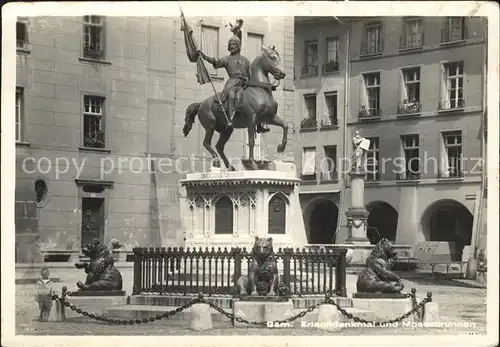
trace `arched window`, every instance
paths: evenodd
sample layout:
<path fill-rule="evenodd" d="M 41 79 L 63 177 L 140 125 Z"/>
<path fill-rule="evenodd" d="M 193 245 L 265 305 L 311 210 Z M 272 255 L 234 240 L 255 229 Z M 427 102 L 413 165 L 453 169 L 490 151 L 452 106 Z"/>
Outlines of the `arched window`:
<path fill-rule="evenodd" d="M 270 199 L 269 204 L 268 231 L 269 234 L 285 234 L 286 228 L 286 201 L 281 195 L 275 195 Z"/>
<path fill-rule="evenodd" d="M 48 190 L 47 185 L 45 181 L 41 179 L 39 179 L 34 183 L 34 187 L 36 195 L 36 200 L 37 204 L 39 207 L 43 205 L 46 199 Z"/>
<path fill-rule="evenodd" d="M 215 234 L 233 234 L 233 204 L 231 200 L 226 196 L 222 196 L 218 198 L 215 204 Z"/>

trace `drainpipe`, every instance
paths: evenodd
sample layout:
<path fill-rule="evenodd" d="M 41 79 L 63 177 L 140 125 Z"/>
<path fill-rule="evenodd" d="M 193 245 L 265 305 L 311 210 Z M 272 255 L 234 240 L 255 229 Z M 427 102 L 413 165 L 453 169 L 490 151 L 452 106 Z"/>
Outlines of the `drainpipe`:
<path fill-rule="evenodd" d="M 347 123 L 349 111 L 349 98 L 350 72 L 349 74 L 350 67 L 349 62 L 350 40 L 351 34 L 350 27 L 350 23 L 346 20 L 347 30 L 346 36 L 345 61 L 344 102 L 343 132 L 343 158 L 342 163 L 345 164 L 345 158 L 347 158 Z M 341 174 L 342 174 L 343 188 L 337 224 L 339 226 L 337 230 L 340 230 L 341 223 L 344 212 L 345 200 L 348 183 L 347 181 L 348 177 L 347 172 L 343 166 Z M 335 237 L 338 243 L 338 234 Z"/>
<path fill-rule="evenodd" d="M 468 279 L 476 279 L 477 273 L 477 260 L 480 231 L 482 226 L 484 203 L 484 193 L 486 185 L 487 175 L 486 156 L 486 145 L 485 134 L 487 110 L 487 41 L 487 26 L 485 32 L 485 50 L 483 59 L 482 94 L 481 134 L 480 136 L 481 142 L 481 154 L 483 162 L 482 165 L 480 192 L 478 199 L 480 199 L 475 202 L 478 203 L 478 211 L 477 216 L 475 216 L 476 221 L 474 227 L 471 242 L 471 250 L 468 261 L 466 275 Z"/>

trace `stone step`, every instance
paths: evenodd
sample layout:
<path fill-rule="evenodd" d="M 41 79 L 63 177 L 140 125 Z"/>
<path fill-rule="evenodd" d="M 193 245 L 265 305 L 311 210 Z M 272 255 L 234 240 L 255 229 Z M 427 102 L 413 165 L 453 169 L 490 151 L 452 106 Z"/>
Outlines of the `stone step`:
<path fill-rule="evenodd" d="M 194 299 L 197 296 L 167 295 L 132 295 L 130 298 L 130 304 L 135 305 L 162 306 L 170 306 L 179 307 Z M 294 308 L 306 308 L 321 302 L 325 299 L 323 295 L 316 295 L 318 296 L 299 297 L 291 298 Z M 206 299 L 222 308 L 227 309 L 232 308 L 232 302 L 233 298 L 230 296 L 216 296 L 208 297 L 207 295 Z M 350 298 L 337 297 L 335 300 L 341 307 L 352 307 L 352 299 Z"/>
<path fill-rule="evenodd" d="M 140 319 L 153 317 L 178 308 L 175 306 L 137 305 L 124 305 L 107 309 L 106 313 L 108 317 L 120 319 Z M 349 313 L 357 317 L 367 320 L 375 320 L 375 316 L 372 311 L 351 307 L 345 308 L 345 310 Z M 164 320 L 187 321 L 191 318 L 191 308 L 187 308 L 187 309 L 172 316 Z M 308 322 L 315 323 L 317 318 L 318 308 L 295 321 L 294 324 L 300 324 L 300 322 Z M 212 309 L 211 313 L 213 322 L 228 322 L 231 320 L 222 314 Z M 298 314 L 304 310 L 303 308 L 296 308 L 292 311 L 294 315 Z M 342 322 L 351 322 L 351 320 L 342 315 Z M 231 314 L 233 309 L 223 309 Z"/>

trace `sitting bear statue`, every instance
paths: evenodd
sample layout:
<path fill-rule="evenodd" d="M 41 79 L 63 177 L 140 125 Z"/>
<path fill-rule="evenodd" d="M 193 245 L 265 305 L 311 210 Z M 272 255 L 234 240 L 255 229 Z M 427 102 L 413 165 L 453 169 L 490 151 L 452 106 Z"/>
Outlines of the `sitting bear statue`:
<path fill-rule="evenodd" d="M 266 238 L 262 238 L 256 237 L 252 251 L 252 261 L 249 267 L 247 276 L 243 275 L 239 278 L 236 284 L 236 295 L 241 297 L 249 295 L 254 296 L 275 296 L 288 298 L 290 295 L 290 290 L 280 279 L 276 260 L 274 256 L 273 241 L 272 237 Z"/>
<path fill-rule="evenodd" d="M 400 278 L 396 274 L 391 271 L 391 267 L 396 255 L 393 245 L 389 240 L 382 238 L 376 245 L 371 254 L 366 261 L 366 268 L 359 274 L 357 282 L 357 291 L 360 293 L 400 293 L 404 286 L 403 285 Z"/>
<path fill-rule="evenodd" d="M 75 267 L 79 269 L 84 269 L 87 274 L 85 284 L 78 280 L 77 285 L 80 291 L 103 291 L 122 290 L 122 277 L 120 272 L 114 265 L 114 260 L 109 249 L 100 242 L 99 238 L 95 238 L 82 249 L 83 254 L 90 258 L 90 262 L 80 263 L 76 263 Z"/>

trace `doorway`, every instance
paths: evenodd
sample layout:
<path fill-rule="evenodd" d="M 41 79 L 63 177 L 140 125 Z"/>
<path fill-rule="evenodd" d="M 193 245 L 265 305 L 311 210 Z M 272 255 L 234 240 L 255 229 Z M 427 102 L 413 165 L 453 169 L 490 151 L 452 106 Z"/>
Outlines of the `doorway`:
<path fill-rule="evenodd" d="M 82 198 L 82 218 L 81 241 L 81 246 L 82 248 L 87 244 L 92 241 L 93 238 L 99 238 L 102 243 L 104 240 L 104 224 L 105 220 L 104 215 L 104 198 Z"/>

